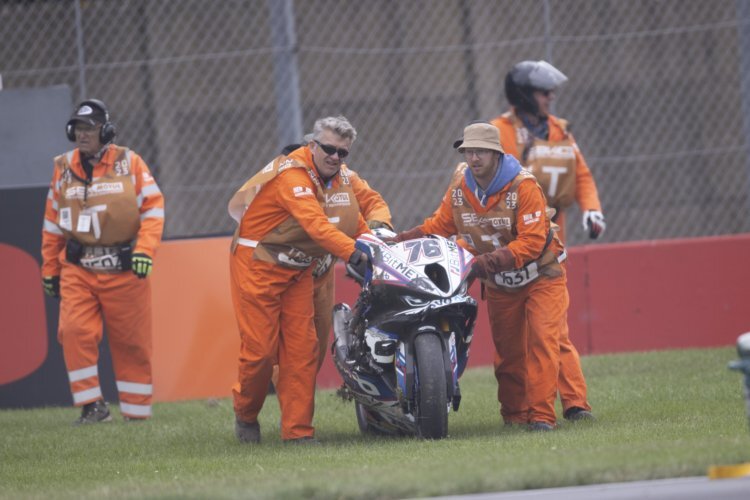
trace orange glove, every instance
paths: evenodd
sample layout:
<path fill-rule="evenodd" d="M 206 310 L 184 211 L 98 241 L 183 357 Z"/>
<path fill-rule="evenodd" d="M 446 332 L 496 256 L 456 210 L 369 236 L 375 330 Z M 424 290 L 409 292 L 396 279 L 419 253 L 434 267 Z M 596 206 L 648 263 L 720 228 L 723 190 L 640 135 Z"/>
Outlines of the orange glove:
<path fill-rule="evenodd" d="M 515 258 L 509 248 L 503 247 L 488 253 L 481 254 L 475 258 L 472 264 L 472 269 L 480 279 L 488 279 L 491 274 L 507 271 L 515 268 Z"/>

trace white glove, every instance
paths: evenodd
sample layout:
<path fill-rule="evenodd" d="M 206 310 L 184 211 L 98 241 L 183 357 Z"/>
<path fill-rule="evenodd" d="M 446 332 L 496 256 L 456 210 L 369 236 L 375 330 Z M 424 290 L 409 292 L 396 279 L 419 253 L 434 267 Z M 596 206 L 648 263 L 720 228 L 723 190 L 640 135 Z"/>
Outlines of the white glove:
<path fill-rule="evenodd" d="M 606 224 L 604 216 L 601 211 L 592 210 L 584 211 L 582 222 L 584 231 L 588 231 L 590 239 L 596 239 L 602 235 L 606 228 Z"/>

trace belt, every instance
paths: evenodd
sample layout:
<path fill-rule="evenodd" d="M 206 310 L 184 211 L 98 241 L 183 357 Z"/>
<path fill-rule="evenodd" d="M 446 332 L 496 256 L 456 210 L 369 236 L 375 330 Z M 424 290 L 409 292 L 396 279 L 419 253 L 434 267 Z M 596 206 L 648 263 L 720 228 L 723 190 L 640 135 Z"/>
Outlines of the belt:
<path fill-rule="evenodd" d="M 240 245 L 253 248 L 257 247 L 259 241 L 242 238 L 238 238 L 237 240 L 237 244 Z"/>
<path fill-rule="evenodd" d="M 123 250 L 129 251 L 130 246 L 84 246 L 78 264 L 85 268 L 95 272 L 102 272 L 106 273 L 119 272 L 123 270 Z"/>

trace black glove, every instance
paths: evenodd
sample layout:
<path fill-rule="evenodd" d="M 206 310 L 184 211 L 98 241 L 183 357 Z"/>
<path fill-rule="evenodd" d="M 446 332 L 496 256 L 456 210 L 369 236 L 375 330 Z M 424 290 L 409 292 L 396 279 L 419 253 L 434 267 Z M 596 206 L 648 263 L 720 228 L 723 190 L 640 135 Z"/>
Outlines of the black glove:
<path fill-rule="evenodd" d="M 151 257 L 143 253 L 133 253 L 132 256 L 132 271 L 138 278 L 142 279 L 148 277 L 151 272 L 153 265 L 153 261 Z"/>
<path fill-rule="evenodd" d="M 367 254 L 362 251 L 356 248 L 347 262 L 351 265 L 357 266 L 361 266 L 363 264 L 367 265 L 368 259 Z"/>
<path fill-rule="evenodd" d="M 376 220 L 371 220 L 367 222 L 368 229 L 372 229 L 385 228 L 390 230 L 394 229 L 387 223 Z"/>
<path fill-rule="evenodd" d="M 55 298 L 60 298 L 60 278 L 59 274 L 54 276 L 46 276 L 42 278 L 43 285 L 44 291 L 48 296 Z"/>
<path fill-rule="evenodd" d="M 509 248 L 503 247 L 491 252 L 477 256 L 472 263 L 472 269 L 480 279 L 487 279 L 492 274 L 510 270 L 515 268 L 515 258 Z"/>
<path fill-rule="evenodd" d="M 347 274 L 352 277 L 357 281 L 361 283 L 364 279 L 367 270 L 368 258 L 364 252 L 356 248 L 347 262 L 346 267 Z"/>
<path fill-rule="evenodd" d="M 602 235 L 606 229 L 606 224 L 604 216 L 601 211 L 589 210 L 584 212 L 582 221 L 584 230 L 589 232 L 589 237 L 592 239 L 596 239 Z"/>

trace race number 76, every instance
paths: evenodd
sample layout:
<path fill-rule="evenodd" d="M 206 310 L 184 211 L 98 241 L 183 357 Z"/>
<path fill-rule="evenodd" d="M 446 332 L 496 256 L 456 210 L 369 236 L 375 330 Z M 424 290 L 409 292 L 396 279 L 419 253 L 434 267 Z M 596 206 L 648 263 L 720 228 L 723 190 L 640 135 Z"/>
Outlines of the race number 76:
<path fill-rule="evenodd" d="M 434 259 L 442 256 L 442 251 L 440 246 L 436 240 L 428 239 L 422 239 L 418 240 L 406 241 L 404 244 L 405 249 L 409 251 L 408 260 L 409 264 L 416 262 L 420 259 L 420 254 L 423 253 L 426 258 Z"/>

